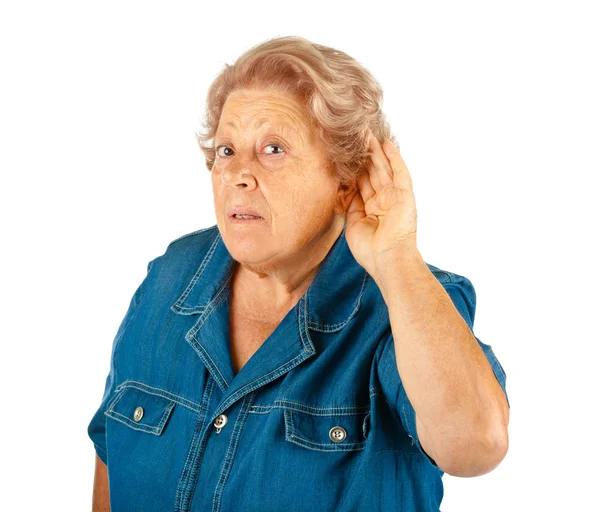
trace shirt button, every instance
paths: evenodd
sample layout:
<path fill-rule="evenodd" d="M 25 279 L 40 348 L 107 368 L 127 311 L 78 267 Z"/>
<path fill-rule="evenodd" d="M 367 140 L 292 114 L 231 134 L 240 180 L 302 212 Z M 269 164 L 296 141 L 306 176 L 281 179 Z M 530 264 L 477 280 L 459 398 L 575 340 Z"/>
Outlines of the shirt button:
<path fill-rule="evenodd" d="M 346 438 L 346 431 L 343 427 L 339 426 L 334 426 L 329 432 L 329 436 L 332 441 L 338 443 L 342 441 Z"/>
<path fill-rule="evenodd" d="M 226 415 L 225 414 L 221 414 L 215 419 L 214 424 L 214 425 L 218 430 L 222 429 L 227 423 L 228 419 Z"/>
<path fill-rule="evenodd" d="M 138 406 L 135 410 L 133 416 L 133 418 L 135 422 L 139 422 L 143 416 L 144 412 L 143 408 L 140 406 Z"/>

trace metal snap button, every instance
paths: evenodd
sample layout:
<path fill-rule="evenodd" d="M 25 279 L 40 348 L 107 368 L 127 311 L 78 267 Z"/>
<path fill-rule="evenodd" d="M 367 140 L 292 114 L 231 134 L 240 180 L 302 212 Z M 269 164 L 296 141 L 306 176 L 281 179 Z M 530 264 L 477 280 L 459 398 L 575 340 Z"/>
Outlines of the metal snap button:
<path fill-rule="evenodd" d="M 214 420 L 214 425 L 217 429 L 221 429 L 227 424 L 228 420 L 227 416 L 225 414 L 221 414 Z"/>
<path fill-rule="evenodd" d="M 347 434 L 345 429 L 343 427 L 339 426 L 334 426 L 329 432 L 329 436 L 332 441 L 338 443 L 345 440 Z"/>
<path fill-rule="evenodd" d="M 135 422 L 139 422 L 142 418 L 144 414 L 144 411 L 142 407 L 140 406 L 138 406 L 135 410 L 133 416 L 133 418 Z"/>

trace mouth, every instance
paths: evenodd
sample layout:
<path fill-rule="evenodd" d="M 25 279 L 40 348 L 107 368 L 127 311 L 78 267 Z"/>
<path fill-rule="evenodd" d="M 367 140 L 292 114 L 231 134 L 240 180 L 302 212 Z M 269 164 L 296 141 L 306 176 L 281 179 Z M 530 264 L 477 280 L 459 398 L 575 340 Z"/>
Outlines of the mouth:
<path fill-rule="evenodd" d="M 264 220 L 262 216 L 259 215 L 259 212 L 250 207 L 236 207 L 228 210 L 227 215 L 228 219 L 235 221 L 251 221 Z"/>
<path fill-rule="evenodd" d="M 259 216 L 235 214 L 233 215 L 231 215 L 230 218 L 235 219 L 244 219 L 251 220 L 251 219 L 258 220 L 263 218 Z"/>
<path fill-rule="evenodd" d="M 228 216 L 229 221 L 235 224 L 245 224 L 258 223 L 264 221 L 263 217 L 245 214 L 234 214 Z"/>

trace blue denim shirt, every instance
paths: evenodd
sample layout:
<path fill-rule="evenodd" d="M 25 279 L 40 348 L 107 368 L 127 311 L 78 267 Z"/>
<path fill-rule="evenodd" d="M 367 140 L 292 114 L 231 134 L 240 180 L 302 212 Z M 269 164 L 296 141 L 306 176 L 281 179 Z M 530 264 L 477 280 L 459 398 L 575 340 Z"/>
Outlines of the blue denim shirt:
<path fill-rule="evenodd" d="M 229 291 L 234 262 L 215 225 L 180 237 L 169 244 L 164 254 L 149 262 L 147 276 L 135 292 L 113 343 L 110 369 L 101 403 L 87 427 L 98 455 L 108 467 L 112 511 L 239 511 L 249 512 L 342 511 L 438 511 L 443 495 L 442 472 L 421 447 L 417 436 L 415 412 L 405 392 L 397 368 L 387 307 L 375 282 L 353 257 L 342 231 L 305 294 L 237 374 L 233 372 L 229 348 Z M 475 309 L 475 291 L 468 278 L 427 265 L 443 286 L 472 331 Z M 490 347 L 477 339 L 504 390 L 505 372 Z"/>

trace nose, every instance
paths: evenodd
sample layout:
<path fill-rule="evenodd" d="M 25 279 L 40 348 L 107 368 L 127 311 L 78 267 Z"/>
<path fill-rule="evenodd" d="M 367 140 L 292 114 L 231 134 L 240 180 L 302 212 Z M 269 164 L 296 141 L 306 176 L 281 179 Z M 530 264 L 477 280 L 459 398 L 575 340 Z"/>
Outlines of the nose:
<path fill-rule="evenodd" d="M 256 179 L 250 165 L 246 162 L 241 160 L 229 162 L 226 168 L 223 169 L 221 173 L 221 179 L 224 184 L 228 186 L 235 187 L 241 185 L 247 188 L 251 188 L 256 186 Z"/>

